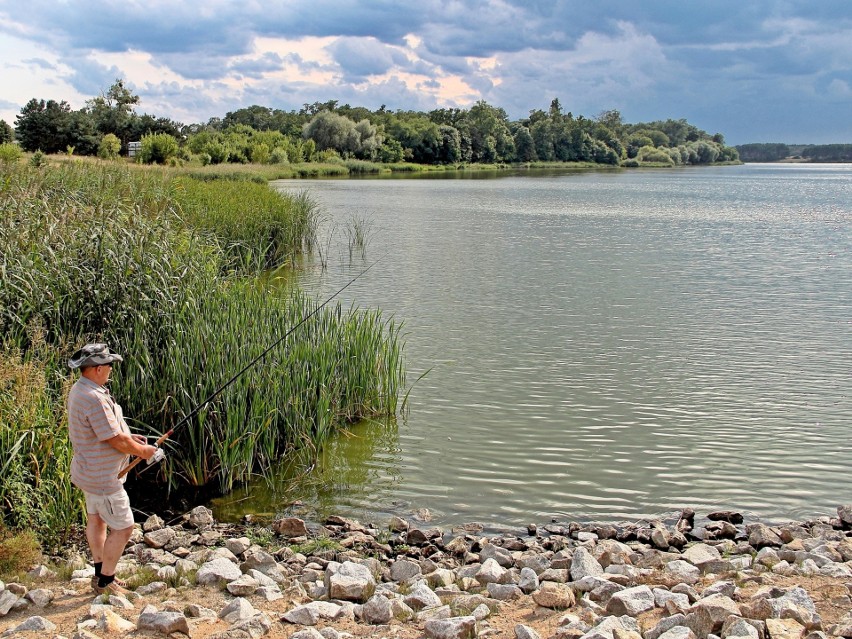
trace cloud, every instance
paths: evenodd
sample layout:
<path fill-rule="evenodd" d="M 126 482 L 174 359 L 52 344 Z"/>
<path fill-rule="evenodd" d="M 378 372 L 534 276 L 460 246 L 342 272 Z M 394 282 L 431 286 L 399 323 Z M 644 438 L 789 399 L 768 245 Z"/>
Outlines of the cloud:
<path fill-rule="evenodd" d="M 367 77 L 381 75 L 395 67 L 403 67 L 408 66 L 408 58 L 396 47 L 392 47 L 378 41 L 372 37 L 366 38 L 343 37 L 338 39 L 328 48 L 337 64 L 346 76 L 347 80 L 356 82 L 361 81 Z"/>

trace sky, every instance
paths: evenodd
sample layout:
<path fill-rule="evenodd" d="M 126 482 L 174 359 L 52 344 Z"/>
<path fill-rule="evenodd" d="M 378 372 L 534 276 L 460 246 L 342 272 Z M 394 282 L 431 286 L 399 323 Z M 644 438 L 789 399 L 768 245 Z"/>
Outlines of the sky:
<path fill-rule="evenodd" d="M 446 107 L 468 108 L 480 99 L 504 109 L 514 121 L 559 99 L 565 111 L 589 117 L 617 108 L 627 123 L 682 118 L 710 133 L 722 132 L 727 142 L 852 143 L 852 2 L 845 0 L 282 0 L 276 2 L 210 0 L 187 2 L 180 0 L 0 0 L 0 118 L 11 124 L 30 98 L 64 100 L 77 110 L 120 78 L 141 99 L 137 112 L 194 124 L 255 104 L 287 111 L 330 100 L 375 109 L 426 111 Z"/>

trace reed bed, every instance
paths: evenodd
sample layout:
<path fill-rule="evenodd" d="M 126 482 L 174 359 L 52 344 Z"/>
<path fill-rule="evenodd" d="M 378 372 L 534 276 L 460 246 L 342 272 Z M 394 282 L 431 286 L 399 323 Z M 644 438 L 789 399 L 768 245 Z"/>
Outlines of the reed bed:
<path fill-rule="evenodd" d="M 315 221 L 313 204 L 303 195 L 289 197 L 250 183 L 221 182 L 205 183 L 167 171 L 85 163 L 35 168 L 21 164 L 0 167 L 0 423 L 0 513 L 3 525 L 36 530 L 45 541 L 54 541 L 83 516 L 80 494 L 69 485 L 70 455 L 64 401 L 73 379 L 64 363 L 71 352 L 86 341 L 105 341 L 127 357 L 115 370 L 112 389 L 135 431 L 155 436 L 176 423 L 266 347 L 315 308 L 315 302 L 297 291 L 269 285 L 265 269 L 292 262 L 295 255 L 310 249 Z M 166 464 L 140 478 L 162 491 L 212 484 L 225 491 L 255 473 L 267 473 L 282 456 L 299 449 L 318 450 L 324 440 L 349 422 L 371 416 L 395 414 L 404 377 L 400 327 L 377 312 L 337 307 L 319 312 L 174 434 Z"/>

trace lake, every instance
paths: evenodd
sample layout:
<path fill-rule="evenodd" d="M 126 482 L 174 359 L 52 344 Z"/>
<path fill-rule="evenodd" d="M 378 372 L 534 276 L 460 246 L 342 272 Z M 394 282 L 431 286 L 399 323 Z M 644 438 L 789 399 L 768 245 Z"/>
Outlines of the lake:
<path fill-rule="evenodd" d="M 224 517 L 253 510 L 279 513 L 295 501 L 307 517 L 335 513 L 373 522 L 427 508 L 437 526 L 477 521 L 491 527 L 571 520 L 614 520 L 656 517 L 689 506 L 701 513 L 725 507 L 768 522 L 832 514 L 838 504 L 852 502 L 850 471 L 852 444 L 852 165 L 752 165 L 669 170 L 500 172 L 495 174 L 441 174 L 428 177 L 274 182 L 283 191 L 307 191 L 328 217 L 321 234 L 322 258 L 311 259 L 299 281 L 316 296 L 326 298 L 376 259 L 381 261 L 341 295 L 344 306 L 379 307 L 405 325 L 409 382 L 413 384 L 407 413 L 391 424 L 361 424 L 328 445 L 311 473 L 271 489 L 259 483 L 220 500 L 216 510 Z M 346 232 L 354 222 L 370 229 L 366 254 L 349 251 Z"/>

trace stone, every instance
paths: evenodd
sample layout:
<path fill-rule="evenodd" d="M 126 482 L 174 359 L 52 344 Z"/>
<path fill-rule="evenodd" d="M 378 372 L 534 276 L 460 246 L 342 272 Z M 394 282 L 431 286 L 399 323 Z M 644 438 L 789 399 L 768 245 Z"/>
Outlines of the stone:
<path fill-rule="evenodd" d="M 217 613 L 211 609 L 195 604 L 189 604 L 186 608 L 186 614 L 192 618 L 217 618 Z"/>
<path fill-rule="evenodd" d="M 510 601 L 520 599 L 524 594 L 519 587 L 513 584 L 507 584 L 487 583 L 487 591 L 490 597 L 499 601 Z"/>
<path fill-rule="evenodd" d="M 721 555 L 715 547 L 702 543 L 697 543 L 686 548 L 682 554 L 684 560 L 701 569 L 704 564 L 721 559 Z"/>
<path fill-rule="evenodd" d="M 614 615 L 626 615 L 635 617 L 647 610 L 654 608 L 655 604 L 655 598 L 653 593 L 648 586 L 643 585 L 627 589 L 617 592 L 610 597 L 606 607 L 607 612 Z"/>
<path fill-rule="evenodd" d="M 639 627 L 635 619 L 625 616 L 619 617 L 613 616 L 609 616 L 603 618 L 600 622 L 582 636 L 582 639 L 614 639 L 614 631 L 618 629 L 637 632 L 639 631 Z"/>
<path fill-rule="evenodd" d="M 604 569 L 601 565 L 587 549 L 583 547 L 578 547 L 574 552 L 571 562 L 570 575 L 572 581 L 578 581 L 584 577 L 589 576 L 599 576 L 604 574 Z"/>
<path fill-rule="evenodd" d="M 477 624 L 476 619 L 472 616 L 463 616 L 461 617 L 454 617 L 447 619 L 434 619 L 426 621 L 424 628 L 425 636 L 429 639 L 471 639 L 477 636 Z"/>
<path fill-rule="evenodd" d="M 482 584 L 497 583 L 501 583 L 506 573 L 506 569 L 501 566 L 494 558 L 489 558 L 484 561 L 479 569 L 474 576 L 476 580 Z"/>
<path fill-rule="evenodd" d="M 514 628 L 514 633 L 515 639 L 541 639 L 540 635 L 532 628 L 528 626 L 521 624 L 517 624 Z"/>
<path fill-rule="evenodd" d="M 143 597 L 159 592 L 165 591 L 168 587 L 167 583 L 160 581 L 155 581 L 148 584 L 141 586 L 135 590 L 137 594 Z"/>
<path fill-rule="evenodd" d="M 146 545 L 156 549 L 162 549 L 174 539 L 176 535 L 175 531 L 171 528 L 162 528 L 145 533 L 143 538 Z"/>
<path fill-rule="evenodd" d="M 724 639 L 732 638 L 751 639 L 760 639 L 760 634 L 757 628 L 754 624 L 743 618 L 731 616 L 723 623 L 720 636 Z"/>
<path fill-rule="evenodd" d="M 235 636 L 246 637 L 249 639 L 258 639 L 269 633 L 272 627 L 272 620 L 266 613 L 260 612 L 247 619 L 238 622 L 232 625 L 228 632 Z"/>
<path fill-rule="evenodd" d="M 104 608 L 95 615 L 94 620 L 96 624 L 95 628 L 100 632 L 105 633 L 109 636 L 113 636 L 116 634 L 124 634 L 136 630 L 137 625 L 121 617 L 113 611 L 108 608 Z"/>
<path fill-rule="evenodd" d="M 20 624 L 10 629 L 3 633 L 3 636 L 13 635 L 20 632 L 38 632 L 42 633 L 47 632 L 51 632 L 57 629 L 57 626 L 49 620 L 40 616 L 34 616 L 28 618 Z"/>
<path fill-rule="evenodd" d="M 336 619 L 343 614 L 343 608 L 339 605 L 331 602 L 315 601 L 304 605 L 298 606 L 289 611 L 282 616 L 282 620 L 299 625 L 313 626 L 321 619 L 332 620 Z"/>
<path fill-rule="evenodd" d="M 732 511 L 716 511 L 708 514 L 707 518 L 713 521 L 722 521 L 734 524 L 739 524 L 743 523 L 743 515 L 740 513 Z"/>
<path fill-rule="evenodd" d="M 767 633 L 771 639 L 801 639 L 805 631 L 805 627 L 793 619 L 767 619 L 766 622 Z"/>
<path fill-rule="evenodd" d="M 304 520 L 294 517 L 280 518 L 272 523 L 272 530 L 277 534 L 288 538 L 305 536 L 308 535 L 308 530 Z"/>
<path fill-rule="evenodd" d="M 388 527 L 390 531 L 399 533 L 400 532 L 404 532 L 408 530 L 409 526 L 407 521 L 397 516 L 392 516 L 389 522 Z"/>
<path fill-rule="evenodd" d="M 852 528 L 852 505 L 843 505 L 837 507 L 837 513 L 842 525 L 844 529 Z"/>
<path fill-rule="evenodd" d="M 682 612 L 690 607 L 690 602 L 689 598 L 686 594 L 676 593 L 660 588 L 654 588 L 652 591 L 654 595 L 655 607 L 666 608 L 671 614 L 671 608 L 666 604 L 673 603 L 672 607 L 676 610 Z"/>
<path fill-rule="evenodd" d="M 398 559 L 390 565 L 390 576 L 393 581 L 398 582 L 405 582 L 420 576 L 422 572 L 419 564 L 410 560 L 404 559 Z"/>
<path fill-rule="evenodd" d="M 165 527 L 165 523 L 163 519 L 155 514 L 148 517 L 142 526 L 142 530 L 145 532 L 157 531 Z"/>
<path fill-rule="evenodd" d="M 138 630 L 153 630 L 166 635 L 176 632 L 181 632 L 189 636 L 190 631 L 187 619 L 183 613 L 170 611 L 158 611 L 153 605 L 149 605 L 144 608 L 139 617 L 137 623 Z"/>
<path fill-rule="evenodd" d="M 696 636 L 690 628 L 683 626 L 676 626 L 663 633 L 658 639 L 696 639 Z"/>
<path fill-rule="evenodd" d="M 252 596 L 260 585 L 257 580 L 247 574 L 243 574 L 235 580 L 228 583 L 226 588 L 233 596 L 241 597 Z"/>
<path fill-rule="evenodd" d="M 673 578 L 684 584 L 695 584 L 701 579 L 701 570 L 693 564 L 683 560 L 675 560 L 667 563 L 665 566 L 666 571 L 671 574 Z"/>
<path fill-rule="evenodd" d="M 741 616 L 741 611 L 739 605 L 727 596 L 720 594 L 715 594 L 701 599 L 694 604 L 689 612 L 697 611 L 700 609 L 706 611 L 712 623 L 712 631 L 715 632 L 721 629 L 724 622 L 730 615 Z"/>
<path fill-rule="evenodd" d="M 0 594 L 0 616 L 4 616 L 8 614 L 14 604 L 18 601 L 19 597 L 9 590 L 3 590 Z"/>
<path fill-rule="evenodd" d="M 749 535 L 748 542 L 753 548 L 758 549 L 767 546 L 772 546 L 777 547 L 782 545 L 783 543 L 779 535 L 768 526 L 760 523 L 756 523 L 745 527 Z"/>
<path fill-rule="evenodd" d="M 410 593 L 403 598 L 404 603 L 416 611 L 439 606 L 443 604 L 440 599 L 426 584 L 421 583 L 414 587 Z"/>
<path fill-rule="evenodd" d="M 575 597 L 573 591 L 569 586 L 552 582 L 543 582 L 539 590 L 532 593 L 532 597 L 536 604 L 543 607 L 558 610 L 570 608 L 575 602 Z"/>
<path fill-rule="evenodd" d="M 376 583 L 372 574 L 366 566 L 349 561 L 345 561 L 332 571 L 327 568 L 325 582 L 331 599 L 337 599 L 349 601 L 362 602 L 366 601 L 375 591 Z"/>
<path fill-rule="evenodd" d="M 211 510 L 203 506 L 198 506 L 190 511 L 187 516 L 187 520 L 190 526 L 198 529 L 204 527 L 213 525 L 214 519 Z"/>
<path fill-rule="evenodd" d="M 324 635 L 320 632 L 313 628 L 305 628 L 291 635 L 290 639 L 325 639 Z"/>
<path fill-rule="evenodd" d="M 361 608 L 362 619 L 367 623 L 375 625 L 388 623 L 393 617 L 393 609 L 389 599 L 380 595 L 373 595 Z"/>
<path fill-rule="evenodd" d="M 205 585 L 218 585 L 221 581 L 228 582 L 238 579 L 243 574 L 239 567 L 229 560 L 224 558 L 217 558 L 201 565 L 196 575 L 196 580 L 198 584 Z"/>
<path fill-rule="evenodd" d="M 225 547 L 236 556 L 242 555 L 247 550 L 251 547 L 251 542 L 249 538 L 245 537 L 239 538 L 230 538 L 226 540 Z"/>
<path fill-rule="evenodd" d="M 495 561 L 501 566 L 505 568 L 512 567 L 514 560 L 510 552 L 504 548 L 491 543 L 485 543 L 479 553 L 481 562 L 485 563 L 486 560 L 491 559 Z"/>
<path fill-rule="evenodd" d="M 48 605 L 53 600 L 54 596 L 53 592 L 48 589 L 34 589 L 26 592 L 25 598 L 31 602 L 37 607 L 42 608 Z"/>
<path fill-rule="evenodd" d="M 613 630 L 613 639 L 642 639 L 642 635 L 635 631 L 623 629 L 624 628 L 615 627 Z"/>
<path fill-rule="evenodd" d="M 645 632 L 644 637 L 646 639 L 657 639 L 666 632 L 677 626 L 682 626 L 685 622 L 685 615 L 678 613 L 668 617 L 664 617 L 651 629 Z"/>
<path fill-rule="evenodd" d="M 525 567 L 521 569 L 518 583 L 518 587 L 526 594 L 529 594 L 539 588 L 539 580 L 537 575 L 533 568 L 529 567 Z"/>
<path fill-rule="evenodd" d="M 231 624 L 248 619 L 258 612 L 249 601 L 242 597 L 237 597 L 227 605 L 219 612 L 218 617 Z"/>

